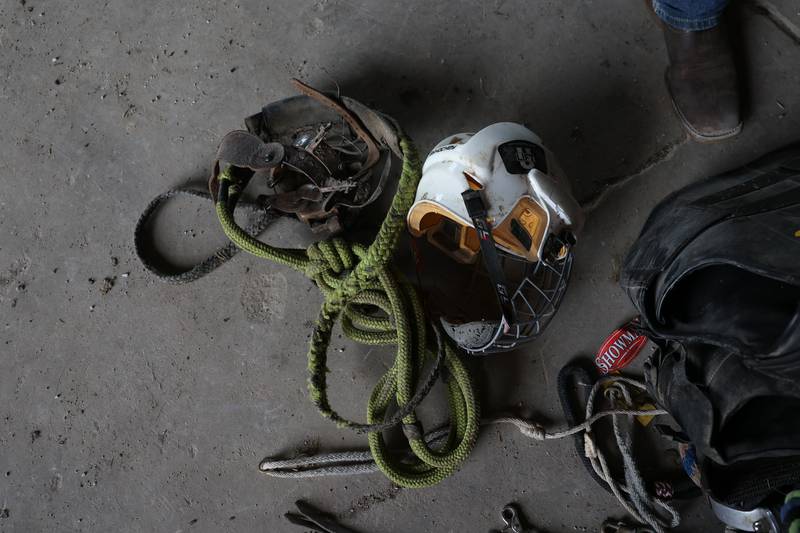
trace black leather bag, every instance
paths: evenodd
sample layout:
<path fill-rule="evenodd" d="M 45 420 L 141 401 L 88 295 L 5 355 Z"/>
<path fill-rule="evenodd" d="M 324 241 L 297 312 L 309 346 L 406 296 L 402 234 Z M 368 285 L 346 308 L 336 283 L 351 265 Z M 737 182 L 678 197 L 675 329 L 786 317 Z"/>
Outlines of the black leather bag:
<path fill-rule="evenodd" d="M 661 338 L 716 345 L 748 357 L 770 359 L 775 373 L 799 372 L 800 350 L 800 148 L 798 144 L 773 153 L 739 169 L 692 184 L 666 198 L 653 211 L 624 261 L 620 283 L 640 312 L 643 325 Z"/>
<path fill-rule="evenodd" d="M 747 479 L 748 500 L 758 499 L 753 492 L 753 478 L 766 488 L 776 486 L 762 477 L 760 463 L 777 461 L 786 467 L 772 470 L 781 476 L 779 484 L 800 480 L 800 143 L 770 154 L 742 168 L 692 184 L 670 195 L 655 208 L 624 261 L 620 282 L 641 315 L 641 326 L 660 346 L 647 363 L 646 375 L 651 394 L 679 423 L 703 461 L 711 461 L 704 472 L 748 472 L 734 479 Z M 725 484 L 733 500 L 742 503 L 745 493 L 734 482 Z"/>

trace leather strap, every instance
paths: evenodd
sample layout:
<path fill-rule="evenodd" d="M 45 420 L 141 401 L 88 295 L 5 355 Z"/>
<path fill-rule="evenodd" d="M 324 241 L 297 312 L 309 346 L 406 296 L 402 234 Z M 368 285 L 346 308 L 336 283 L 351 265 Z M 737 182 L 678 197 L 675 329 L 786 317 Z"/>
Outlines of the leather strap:
<path fill-rule="evenodd" d="M 491 226 L 486 217 L 487 211 L 481 191 L 469 189 L 461 193 L 469 215 L 478 234 L 483 261 L 499 301 L 506 331 L 510 325 L 516 323 L 516 314 L 509 293 L 505 277 L 491 230 Z"/>

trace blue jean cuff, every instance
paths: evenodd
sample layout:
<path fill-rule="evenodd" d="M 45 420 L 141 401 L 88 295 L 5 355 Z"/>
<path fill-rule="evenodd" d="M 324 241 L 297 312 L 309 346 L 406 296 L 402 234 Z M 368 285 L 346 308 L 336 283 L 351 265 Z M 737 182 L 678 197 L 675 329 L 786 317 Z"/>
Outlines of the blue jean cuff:
<path fill-rule="evenodd" d="M 682 17 L 672 11 L 657 0 L 652 0 L 652 5 L 656 14 L 663 22 L 676 29 L 686 31 L 703 31 L 714 27 L 718 25 L 721 19 L 721 13 L 701 18 L 691 18 Z"/>

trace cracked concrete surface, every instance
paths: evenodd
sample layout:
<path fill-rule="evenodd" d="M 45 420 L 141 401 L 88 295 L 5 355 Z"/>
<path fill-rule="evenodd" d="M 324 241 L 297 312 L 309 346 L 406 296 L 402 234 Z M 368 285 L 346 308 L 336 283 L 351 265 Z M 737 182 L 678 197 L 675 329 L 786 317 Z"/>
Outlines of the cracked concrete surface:
<path fill-rule="evenodd" d="M 35 0 L 8 0 L 0 5 L 0 159 L 3 163 L 0 210 L 0 531 L 291 531 L 281 517 L 296 499 L 305 498 L 363 532 L 484 531 L 497 526 L 502 505 L 517 500 L 534 526 L 551 532 L 594 531 L 606 516 L 622 516 L 621 508 L 584 473 L 571 442 L 534 443 L 508 428 L 488 428 L 460 473 L 425 491 L 398 490 L 381 476 L 299 481 L 269 479 L 257 471 L 258 461 L 267 455 L 318 447 L 323 450 L 362 447 L 364 439 L 321 420 L 306 397 L 305 349 L 320 297 L 312 284 L 297 273 L 241 255 L 212 275 L 185 287 L 161 284 L 141 268 L 133 254 L 132 225 L 151 197 L 169 187 L 203 180 L 218 139 L 265 103 L 291 94 L 287 79 L 295 75 L 324 88 L 335 88 L 397 117 L 424 151 L 445 135 L 508 119 L 528 123 L 557 153 L 581 200 L 592 208 L 578 249 L 572 285 L 558 316 L 543 337 L 524 351 L 471 362 L 487 411 L 519 407 L 557 426 L 562 419 L 554 384 L 558 369 L 573 357 L 591 355 L 606 334 L 634 312 L 615 282 L 620 262 L 653 205 L 672 190 L 701 177 L 736 166 L 800 137 L 800 45 L 785 28 L 800 25 L 796 1 L 750 2 L 737 8 L 747 107 L 743 134 L 722 144 L 700 145 L 685 139 L 662 83 L 666 57 L 659 31 L 642 3 L 625 1 L 360 2 L 353 0 L 135 2 L 89 0 L 62 5 Z M 332 398 L 345 415 L 362 418 L 367 392 L 391 359 L 388 354 L 336 338 L 332 347 Z M 180 201 L 166 209 L 154 228 L 172 260 L 188 265 L 224 242 L 207 204 Z M 702 501 L 683 508 L 686 532 L 721 530 Z M 268 232 L 269 241 L 295 246 L 310 238 L 297 226 L 283 221 Z M 421 411 L 427 425 L 442 421 L 443 397 L 438 390 Z"/>

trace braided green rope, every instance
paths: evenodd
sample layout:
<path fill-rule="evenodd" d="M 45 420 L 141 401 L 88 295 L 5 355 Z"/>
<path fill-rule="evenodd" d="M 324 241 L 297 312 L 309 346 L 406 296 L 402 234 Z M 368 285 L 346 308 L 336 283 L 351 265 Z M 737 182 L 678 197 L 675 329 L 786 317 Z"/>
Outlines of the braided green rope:
<path fill-rule="evenodd" d="M 420 166 L 415 147 L 409 139 L 401 137 L 400 144 L 403 155 L 403 166 L 396 194 L 374 242 L 368 247 L 337 238 L 313 244 L 306 250 L 273 247 L 254 238 L 236 224 L 233 214 L 241 189 L 228 167 L 220 173 L 216 212 L 225 233 L 240 248 L 252 254 L 299 270 L 316 282 L 325 296 L 308 350 L 309 394 L 322 415 L 341 426 L 368 432 L 369 446 L 376 463 L 384 474 L 396 484 L 404 487 L 419 488 L 435 484 L 454 472 L 473 449 L 479 426 L 479 410 L 470 376 L 453 347 L 436 332 L 436 349 L 428 341 L 429 325 L 416 290 L 388 265 L 405 224 L 406 215 L 413 202 L 420 177 Z M 327 393 L 327 353 L 334 325 L 341 318 L 343 333 L 353 340 L 370 345 L 397 345 L 395 362 L 376 384 L 367 404 L 367 424 L 351 421 L 339 415 L 330 404 Z M 448 401 L 451 412 L 451 427 L 447 442 L 435 449 L 430 449 L 423 439 L 424 432 L 412 407 L 428 391 L 418 385 L 425 364 L 440 361 L 447 372 Z M 397 405 L 404 433 L 417 460 L 410 462 L 391 458 L 380 431 L 395 424 L 388 412 L 393 404 Z M 374 316 L 378 309 L 386 316 Z"/>

